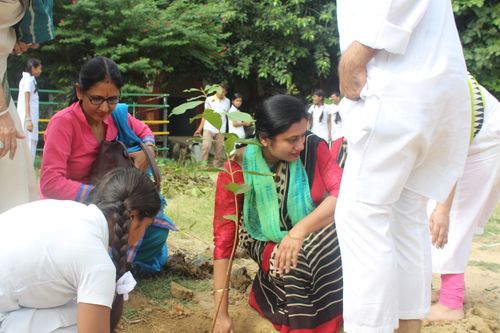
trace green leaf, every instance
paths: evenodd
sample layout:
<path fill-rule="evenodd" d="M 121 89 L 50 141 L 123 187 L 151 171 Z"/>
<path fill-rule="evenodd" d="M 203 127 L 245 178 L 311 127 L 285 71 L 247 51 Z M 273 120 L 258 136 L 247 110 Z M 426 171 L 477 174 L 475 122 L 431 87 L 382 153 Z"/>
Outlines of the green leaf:
<path fill-rule="evenodd" d="M 210 167 L 206 167 L 206 168 L 201 169 L 201 171 L 208 172 L 227 172 L 227 170 L 223 168 Z"/>
<path fill-rule="evenodd" d="M 220 89 L 220 85 L 218 84 L 215 84 L 211 85 L 207 85 L 204 89 L 204 91 L 206 95 L 210 95 L 216 92 Z"/>
<path fill-rule="evenodd" d="M 201 114 L 194 115 L 196 116 L 190 118 L 189 121 L 191 123 L 196 120 L 199 119 L 203 118 L 203 114 L 199 113 Z"/>
<path fill-rule="evenodd" d="M 204 99 L 205 97 L 204 95 L 201 95 L 193 97 L 187 99 L 187 101 L 191 101 L 196 100 L 202 98 Z"/>
<path fill-rule="evenodd" d="M 229 220 L 236 222 L 237 222 L 237 216 L 235 215 L 224 215 L 223 218 Z"/>
<path fill-rule="evenodd" d="M 222 125 L 222 119 L 220 114 L 211 109 L 205 109 L 203 114 L 203 118 L 211 124 L 216 128 L 220 130 Z"/>
<path fill-rule="evenodd" d="M 224 187 L 228 190 L 236 194 L 242 194 L 247 192 L 251 190 L 251 188 L 249 185 L 243 184 L 239 184 L 232 182 L 233 183 L 226 184 Z"/>
<path fill-rule="evenodd" d="M 176 107 L 171 111 L 170 115 L 179 115 L 183 114 L 187 111 L 197 107 L 198 106 L 204 102 L 202 101 L 190 101 L 192 102 L 187 102 L 180 105 Z"/>
<path fill-rule="evenodd" d="M 261 146 L 261 143 L 255 138 L 251 138 L 249 139 L 238 139 L 237 142 L 243 144 L 250 144 L 257 145 Z"/>
<path fill-rule="evenodd" d="M 235 121 L 252 122 L 252 123 L 256 121 L 250 116 L 250 114 L 238 111 L 234 111 L 236 112 L 230 112 L 226 114 L 230 121 Z"/>
<path fill-rule="evenodd" d="M 186 89 L 182 91 L 188 93 L 193 92 L 201 92 L 202 94 L 202 90 L 195 88 L 189 88 L 191 89 Z"/>
<path fill-rule="evenodd" d="M 237 142 L 239 138 L 236 134 L 232 133 L 225 133 L 223 134 L 225 139 L 224 142 L 224 149 L 227 155 L 228 155 L 234 150 L 234 146 L 236 142 Z"/>

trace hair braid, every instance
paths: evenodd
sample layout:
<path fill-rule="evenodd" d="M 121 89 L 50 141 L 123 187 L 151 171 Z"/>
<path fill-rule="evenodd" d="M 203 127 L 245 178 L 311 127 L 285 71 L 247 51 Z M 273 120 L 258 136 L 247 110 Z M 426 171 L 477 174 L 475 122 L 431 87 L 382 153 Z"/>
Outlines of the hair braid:
<path fill-rule="evenodd" d="M 128 209 L 124 209 L 121 215 L 114 223 L 114 235 L 113 240 L 111 246 L 113 258 L 115 265 L 117 269 L 117 279 L 123 275 L 129 268 L 127 259 L 128 243 L 129 230 L 131 221 L 130 218 L 130 212 Z"/>

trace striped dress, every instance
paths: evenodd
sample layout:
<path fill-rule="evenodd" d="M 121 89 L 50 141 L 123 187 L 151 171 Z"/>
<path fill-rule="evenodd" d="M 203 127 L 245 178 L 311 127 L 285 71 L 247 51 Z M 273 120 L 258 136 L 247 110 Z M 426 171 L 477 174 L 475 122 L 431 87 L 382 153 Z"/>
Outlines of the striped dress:
<path fill-rule="evenodd" d="M 239 242 L 247 251 L 249 255 L 259 266 L 250 294 L 249 304 L 264 317 L 271 321 L 275 328 L 282 333 L 289 332 L 338 332 L 342 324 L 342 271 L 340 253 L 335 227 L 333 223 L 322 229 L 309 235 L 304 242 L 298 258 L 298 266 L 287 274 L 279 275 L 273 266 L 273 259 L 279 244 L 254 239 L 246 232 L 240 210 Z M 337 196 L 340 183 L 339 170 L 330 155 L 326 143 L 315 135 L 309 134 L 306 138 L 306 147 L 302 153 L 301 158 L 307 173 L 311 190 L 311 197 L 317 206 L 327 194 Z M 234 196 L 223 187 L 232 180 L 227 173 L 223 172 L 218 177 L 214 223 L 215 259 L 229 258 L 234 232 L 234 224 L 221 216 L 234 214 Z M 288 163 L 283 163 L 275 178 L 280 210 L 280 224 L 282 230 L 290 230 L 292 226 L 287 210 L 287 189 L 290 184 Z M 235 173 L 235 182 L 243 183 L 242 173 Z M 233 161 L 231 167 L 233 171 L 242 169 Z M 243 199 L 241 195 L 238 199 L 238 207 L 242 208 Z"/>

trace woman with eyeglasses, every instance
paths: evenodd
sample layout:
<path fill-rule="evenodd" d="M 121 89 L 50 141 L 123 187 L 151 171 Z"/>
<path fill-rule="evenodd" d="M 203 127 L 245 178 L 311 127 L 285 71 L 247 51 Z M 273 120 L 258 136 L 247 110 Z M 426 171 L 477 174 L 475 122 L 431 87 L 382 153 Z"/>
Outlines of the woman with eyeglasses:
<path fill-rule="evenodd" d="M 43 198 L 74 200 L 80 202 L 85 202 L 93 186 L 90 179 L 91 166 L 96 159 L 99 148 L 103 140 L 112 141 L 118 137 L 118 130 L 112 116 L 113 111 L 126 106 L 125 104 L 118 104 L 122 85 L 122 78 L 116 63 L 109 58 L 101 57 L 95 57 L 87 62 L 81 69 L 75 88 L 74 101 L 66 108 L 58 112 L 51 118 L 44 136 L 45 142 L 40 174 L 40 193 Z M 134 263 L 139 271 L 152 272 L 159 271 L 166 262 L 168 256 L 165 241 L 168 235 L 168 230 L 171 226 L 171 222 L 161 211 L 150 228 L 134 253 Z M 128 121 L 128 126 L 154 155 L 154 135 L 147 125 L 127 113 Z M 145 171 L 148 165 L 144 151 L 129 153 L 137 168 Z"/>

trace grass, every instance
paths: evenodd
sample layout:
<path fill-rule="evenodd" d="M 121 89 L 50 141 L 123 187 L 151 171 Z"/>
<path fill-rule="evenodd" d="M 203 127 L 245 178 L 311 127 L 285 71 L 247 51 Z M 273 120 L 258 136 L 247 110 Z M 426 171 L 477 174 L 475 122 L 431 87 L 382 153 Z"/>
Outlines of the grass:
<path fill-rule="evenodd" d="M 470 260 L 469 263 L 470 266 L 473 266 L 481 268 L 481 269 L 493 272 L 500 272 L 500 264 L 498 263 L 492 262 L 478 261 L 474 260 Z"/>

